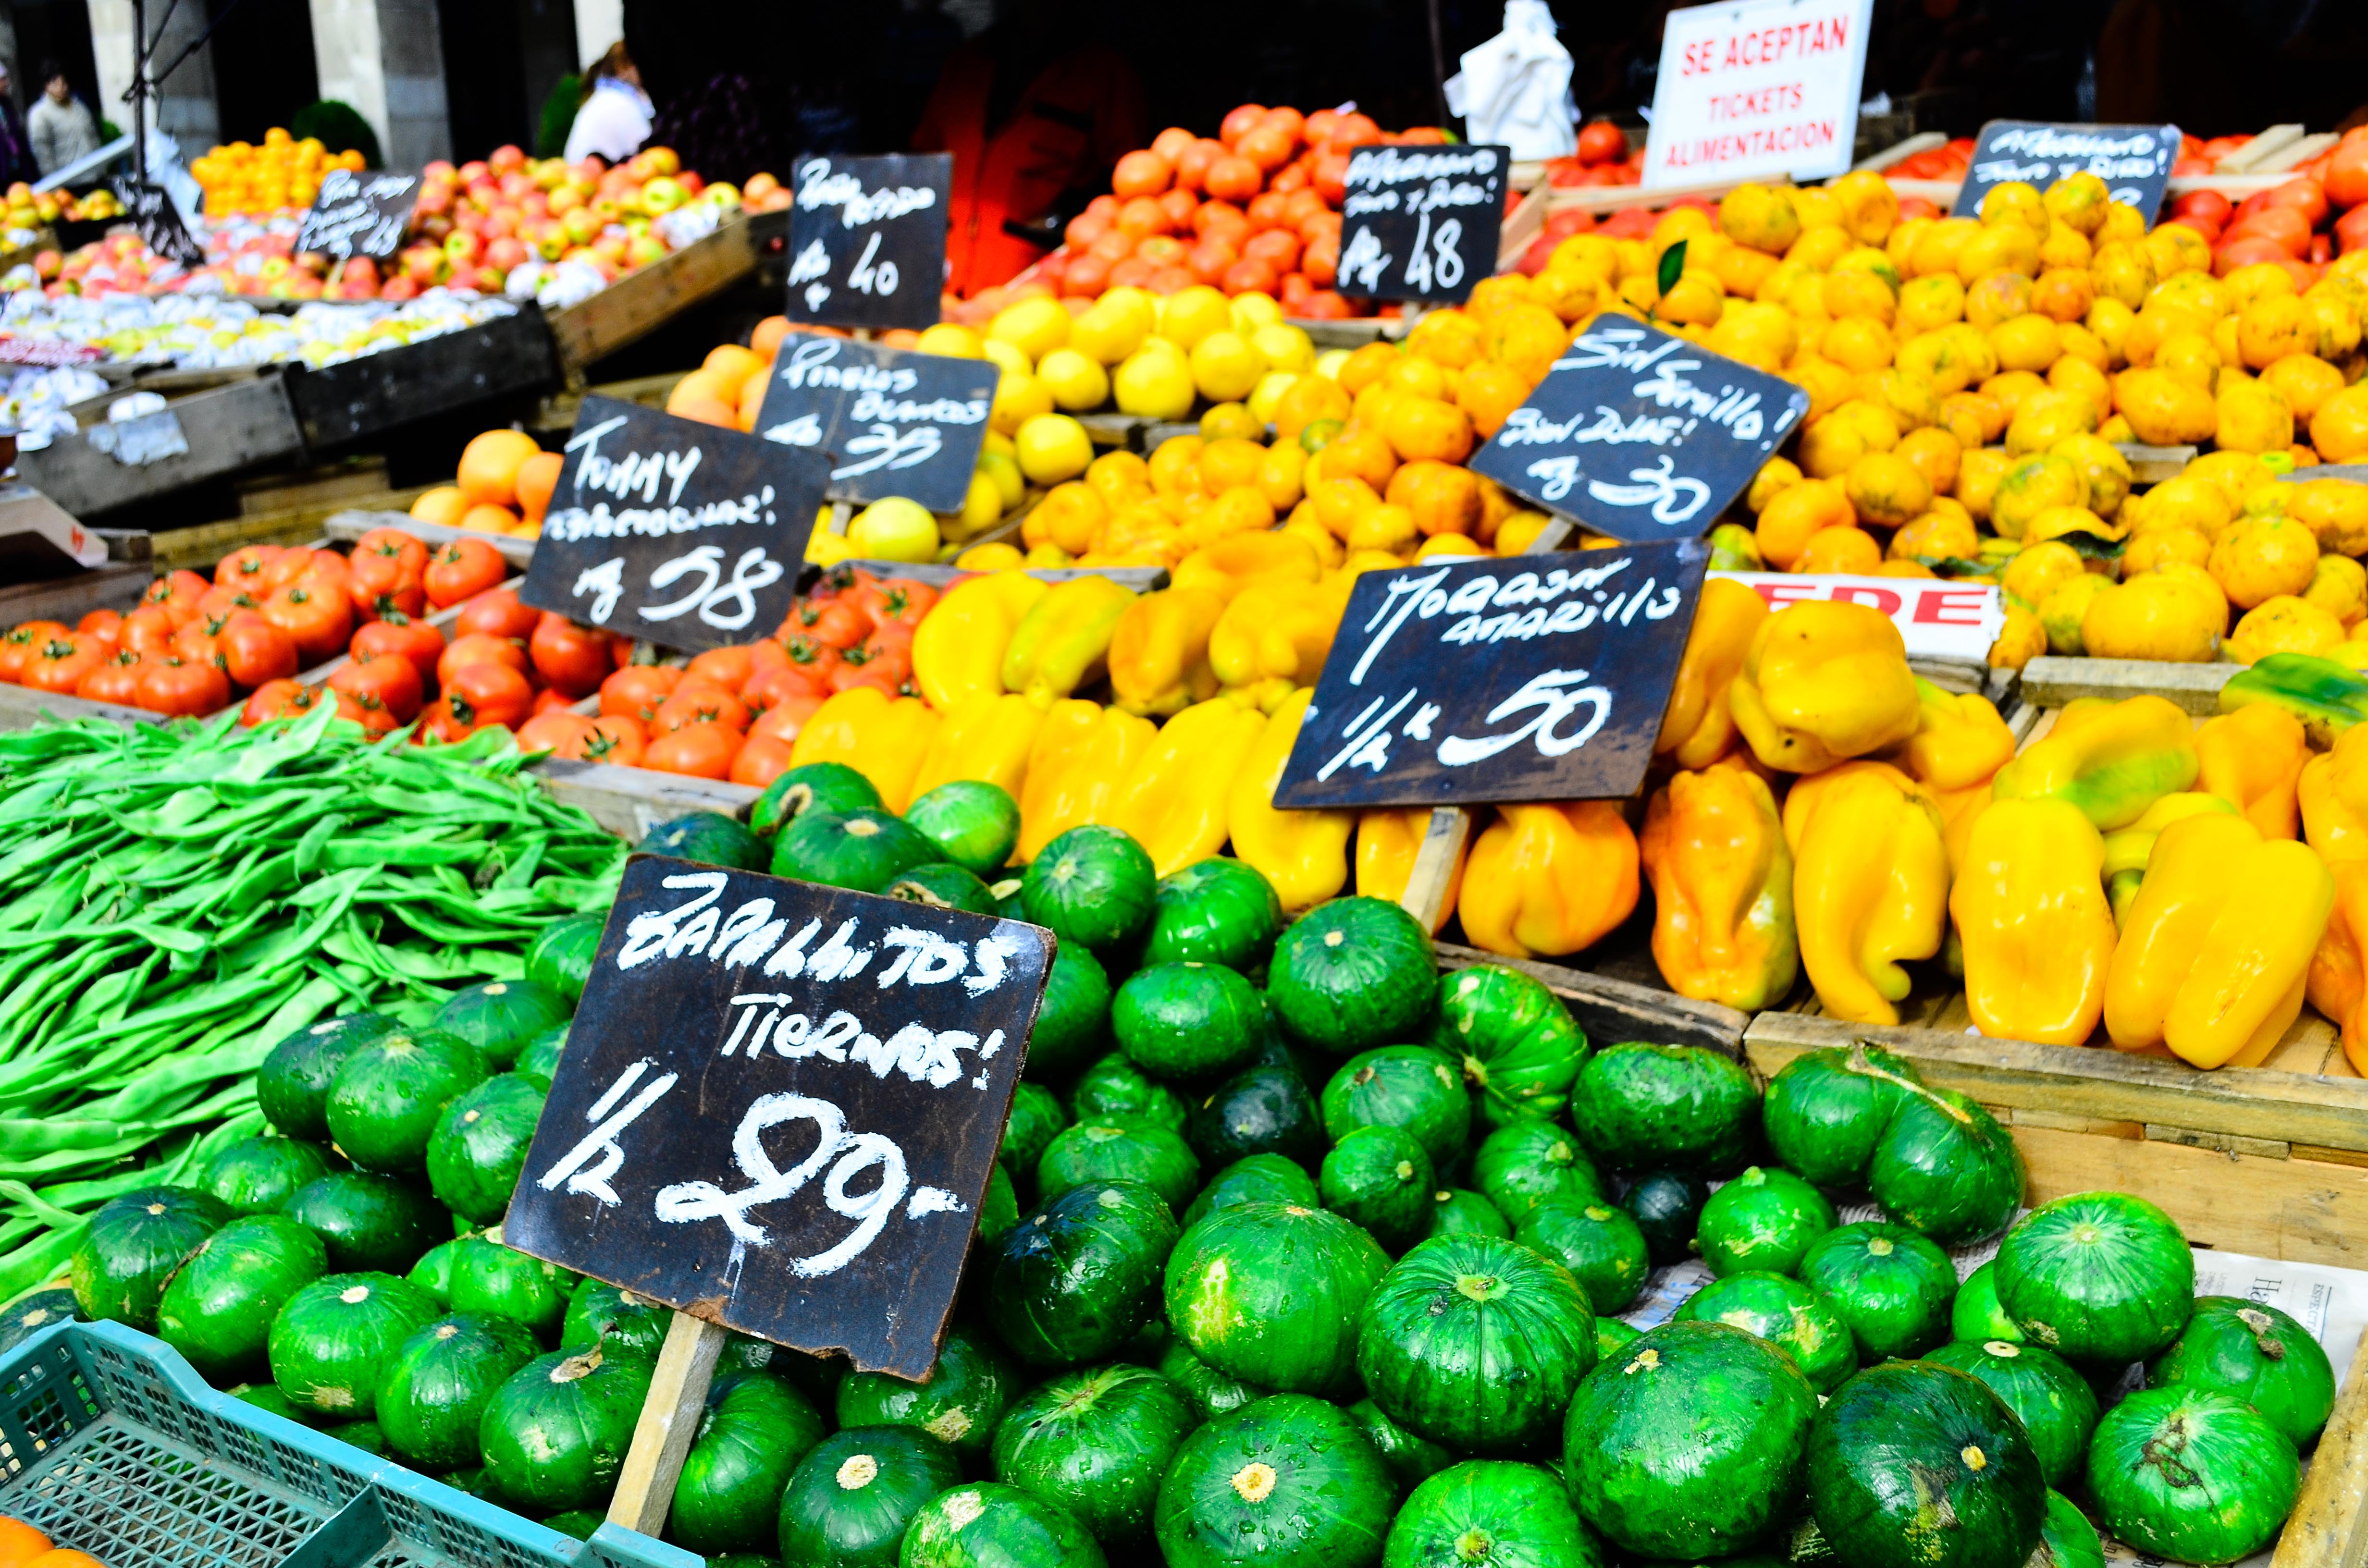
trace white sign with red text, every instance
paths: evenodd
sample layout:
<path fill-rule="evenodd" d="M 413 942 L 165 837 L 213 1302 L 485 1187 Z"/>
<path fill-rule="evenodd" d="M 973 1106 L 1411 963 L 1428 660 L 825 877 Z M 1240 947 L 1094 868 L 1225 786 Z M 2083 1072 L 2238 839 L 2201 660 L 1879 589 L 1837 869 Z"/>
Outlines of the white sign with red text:
<path fill-rule="evenodd" d="M 1804 599 L 1824 598 L 1865 604 L 1889 616 L 1901 632 L 1909 657 L 1986 664 L 1990 647 L 2004 629 L 2005 614 L 1998 586 L 1938 579 L 1713 572 L 1710 576 L 1732 578 L 1756 589 L 1773 610 Z"/>
<path fill-rule="evenodd" d="M 1842 174 L 1851 163 L 1873 0 L 1746 0 L 1671 11 L 1667 19 L 1642 183 L 1647 188 L 1788 178 L 1804 181 Z"/>

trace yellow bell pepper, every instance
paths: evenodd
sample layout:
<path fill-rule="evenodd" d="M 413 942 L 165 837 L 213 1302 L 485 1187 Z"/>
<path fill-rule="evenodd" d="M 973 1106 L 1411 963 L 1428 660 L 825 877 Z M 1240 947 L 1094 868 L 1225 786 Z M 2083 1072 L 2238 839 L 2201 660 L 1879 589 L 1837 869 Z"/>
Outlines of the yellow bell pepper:
<path fill-rule="evenodd" d="M 945 714 L 922 759 L 910 789 L 915 799 L 947 781 L 972 779 L 995 783 L 1019 801 L 1022 794 L 1029 758 L 1046 715 L 1025 698 L 1013 694 L 981 693 L 968 697 Z"/>
<path fill-rule="evenodd" d="M 1975 783 L 1954 790 L 1928 790 L 1943 823 L 1943 838 L 1952 879 L 1966 861 L 1974 826 L 1993 802 L 1991 779 L 1986 777 Z"/>
<path fill-rule="evenodd" d="M 1016 570 L 991 574 L 958 583 L 935 604 L 914 632 L 912 647 L 913 677 L 923 697 L 942 712 L 951 712 L 971 696 L 1004 694 L 1000 665 L 1014 632 L 1033 605 L 1049 592 L 1049 585 Z"/>
<path fill-rule="evenodd" d="M 1757 775 L 1740 767 L 1719 766 L 1698 772 L 1679 772 L 1651 800 L 1640 845 L 1641 861 L 1656 897 L 1651 948 L 1663 979 L 1680 995 L 1755 1012 L 1782 999 L 1797 975 L 1798 953 L 1793 906 L 1793 863 L 1771 791 Z"/>
<path fill-rule="evenodd" d="M 1962 790 L 1989 778 L 2014 756 L 2016 739 L 1990 700 L 1977 693 L 1952 694 L 1918 677 L 1919 708 L 1917 728 L 1903 748 L 1906 768 L 1937 795 Z"/>
<path fill-rule="evenodd" d="M 1175 714 L 1214 695 L 1220 685 L 1209 661 L 1209 636 L 1225 607 L 1224 599 L 1208 588 L 1172 588 L 1138 597 L 1119 619 L 1110 648 L 1108 670 L 1118 707 L 1146 716 Z"/>
<path fill-rule="evenodd" d="M 2237 807 L 2217 795 L 2196 791 L 2182 791 L 2161 797 L 2135 824 L 2104 835 L 2102 869 L 2107 893 L 2117 925 L 2124 924 L 2128 909 L 2142 883 L 2155 845 L 2162 830 L 2173 823 L 2198 814 L 2237 815 Z"/>
<path fill-rule="evenodd" d="M 1634 910 L 1639 895 L 1638 844 L 1615 801 L 1584 801 L 1499 806 L 1499 819 L 1481 833 L 1470 852 L 1457 907 L 1468 940 L 1483 949 L 1516 958 L 1557 957 L 1583 950 L 1621 925 Z"/>
<path fill-rule="evenodd" d="M 2200 789 L 2227 801 L 2255 824 L 2266 837 L 2294 839 L 2298 834 L 2297 781 L 2311 755 L 2302 722 L 2283 709 L 2262 704 L 2247 706 L 2208 721 L 2195 733 Z"/>
<path fill-rule="evenodd" d="M 2335 907 L 2305 976 L 2305 993 L 2311 1006 L 2340 1027 L 2344 1051 L 2354 1071 L 2368 1076 L 2368 1010 L 2362 1006 L 2368 997 L 2368 860 L 2340 861 L 2329 868 L 2336 885 Z"/>
<path fill-rule="evenodd" d="M 1802 852 L 1804 836 L 1811 819 L 1827 796 L 1845 781 L 1864 773 L 1882 778 L 1902 790 L 1917 790 L 1917 782 L 1892 764 L 1870 759 L 1843 764 L 1835 767 L 1794 779 L 1785 795 L 1782 810 L 1782 821 L 1787 845 L 1796 862 Z"/>
<path fill-rule="evenodd" d="M 1103 821 L 1133 836 L 1151 855 L 1156 874 L 1164 877 L 1219 853 L 1227 840 L 1231 790 L 1247 757 L 1269 722 L 1264 715 L 1221 698 L 1190 707 L 1168 721 L 1121 784 Z"/>
<path fill-rule="evenodd" d="M 1432 807 L 1369 809 L 1358 814 L 1355 854 L 1355 890 L 1358 894 L 1399 903 L 1407 889 L 1420 847 L 1428 834 Z M 1474 835 L 1467 835 L 1449 878 L 1447 889 L 1432 926 L 1434 936 L 1454 912 Z"/>
<path fill-rule="evenodd" d="M 1246 587 L 1235 597 L 1212 630 L 1209 645 L 1209 660 L 1220 681 L 1227 687 L 1246 687 L 1271 677 L 1286 678 L 1297 685 L 1312 686 L 1323 664 L 1344 611 L 1352 577 L 1337 572 L 1319 584 L 1258 583 Z"/>
<path fill-rule="evenodd" d="M 2330 865 L 2368 858 L 2368 728 L 2360 728 L 2340 736 L 2329 752 L 2313 756 L 2304 767 L 2297 779 L 2297 801 L 2306 842 Z"/>
<path fill-rule="evenodd" d="M 1056 703 L 1046 714 L 1030 755 L 1021 794 L 1021 831 L 1016 858 L 1023 863 L 1033 859 L 1048 842 L 1072 827 L 1104 822 L 1119 785 L 1157 736 L 1151 721 L 1087 701 L 1073 699 Z"/>
<path fill-rule="evenodd" d="M 1093 574 L 1057 584 L 1038 598 L 1014 630 L 1000 663 L 1000 678 L 1004 690 L 1023 694 L 1041 708 L 1047 708 L 1100 676 L 1118 621 L 1136 596 L 1111 578 Z"/>
<path fill-rule="evenodd" d="M 1234 534 L 1186 555 L 1171 572 L 1170 587 L 1206 590 L 1228 603 L 1248 585 L 1295 583 L 1313 587 L 1323 576 L 1323 565 L 1314 547 L 1303 537 L 1281 529 Z"/>
<path fill-rule="evenodd" d="M 2207 812 L 2170 824 L 2158 836 L 2108 978 L 2103 1020 L 2115 1045 L 2131 1051 L 2162 1043 L 2194 1066 L 2252 1065 L 2265 1059 L 2300 1011 L 2312 965 L 2336 906 L 2337 880 L 2309 846 L 2289 840 L 2268 839 L 2245 817 Z"/>
<path fill-rule="evenodd" d="M 1349 881 L 1348 845 L 1358 813 L 1349 811 L 1278 809 L 1273 803 L 1274 794 L 1314 691 L 1312 687 L 1300 688 L 1276 706 L 1264 729 L 1235 772 L 1227 811 L 1227 825 L 1235 856 L 1265 875 L 1275 889 L 1286 915 L 1301 914 L 1339 892 Z"/>
<path fill-rule="evenodd" d="M 2103 1007 L 2107 971 L 2114 953 L 2116 930 L 2100 879 L 2102 839 L 2094 825 L 2074 806 L 2061 800 L 2044 799 L 1996 802 L 1975 822 L 1948 902 L 1963 948 L 1966 1002 L 1974 1022 L 1987 1036 L 2062 1045 L 2086 1044 Z"/>
<path fill-rule="evenodd" d="M 2050 732 L 1998 771 L 1993 779 L 1995 798 L 1999 801 L 2046 797 L 2064 799 L 2081 810 L 2101 832 L 2135 823 L 2153 803 L 2167 794 L 2187 790 L 2197 778 L 2198 762 L 2193 726 L 2188 715 L 2163 698 L 2148 695 L 2113 702 L 2081 698 L 2064 707 Z"/>
<path fill-rule="evenodd" d="M 886 811 L 901 813 L 913 796 L 913 782 L 941 721 L 939 715 L 919 698 L 892 698 L 875 687 L 858 687 L 827 699 L 804 723 L 791 747 L 791 767 L 826 761 L 844 763 L 864 775 L 878 791 Z"/>
<path fill-rule="evenodd" d="M 1730 578 L 1706 579 L 1655 748 L 1657 755 L 1672 755 L 1680 769 L 1703 769 L 1734 746 L 1736 732 L 1727 699 L 1728 687 L 1741 668 L 1758 628 L 1770 617 L 1765 602 L 1755 590 Z"/>
<path fill-rule="evenodd" d="M 1850 1022 L 1894 1025 L 1899 1022 L 1896 1004 L 1907 995 L 1911 979 L 1899 961 L 1931 958 L 1941 951 L 1947 927 L 1948 867 L 1941 819 L 1928 791 L 1895 769 L 1876 766 L 1853 770 L 1821 792 L 1801 828 L 1795 859 L 1794 904 L 1803 965 L 1827 1015 Z"/>
<path fill-rule="evenodd" d="M 1756 756 L 1770 768 L 1810 774 L 1907 739 L 1917 727 L 1920 709 L 1916 679 L 1907 664 L 1904 642 L 1889 618 L 1864 605 L 1810 599 L 1790 606 L 1761 622 L 1728 692 L 1733 720 Z"/>

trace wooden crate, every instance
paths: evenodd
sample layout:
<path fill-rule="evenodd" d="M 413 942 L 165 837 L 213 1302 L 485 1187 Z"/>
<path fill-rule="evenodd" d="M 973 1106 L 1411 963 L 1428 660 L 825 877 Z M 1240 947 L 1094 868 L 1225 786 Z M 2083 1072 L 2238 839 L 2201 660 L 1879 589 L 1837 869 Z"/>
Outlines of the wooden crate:
<path fill-rule="evenodd" d="M 116 507 L 160 496 L 191 485 L 295 457 L 303 450 L 303 437 L 283 378 L 276 374 L 251 378 L 170 399 L 166 412 L 177 426 L 183 451 L 144 461 L 126 461 L 101 448 L 117 432 L 89 427 L 18 457 L 19 475 L 78 517 L 86 518 Z"/>
<path fill-rule="evenodd" d="M 551 329 L 541 312 L 529 306 L 516 314 L 315 370 L 293 369 L 288 374 L 289 396 L 307 446 L 316 450 L 348 447 L 403 426 L 500 399 L 554 387 L 562 378 Z"/>
<path fill-rule="evenodd" d="M 547 312 L 561 368 L 571 383 L 580 383 L 585 368 L 656 329 L 668 319 L 732 286 L 756 268 L 758 249 L 747 219 L 735 216 L 706 237 L 623 278 L 582 302 Z"/>

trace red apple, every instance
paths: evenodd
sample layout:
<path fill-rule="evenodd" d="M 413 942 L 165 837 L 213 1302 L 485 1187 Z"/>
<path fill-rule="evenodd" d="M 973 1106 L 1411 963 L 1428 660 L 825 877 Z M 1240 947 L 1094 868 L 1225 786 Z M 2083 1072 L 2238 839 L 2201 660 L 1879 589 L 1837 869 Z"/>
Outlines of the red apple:
<path fill-rule="evenodd" d="M 485 265 L 505 274 L 528 261 L 531 257 L 527 246 L 517 237 L 505 235 L 494 240 L 487 245 L 484 257 Z"/>
<path fill-rule="evenodd" d="M 457 267 L 474 265 L 480 261 L 484 254 L 483 243 L 475 233 L 465 231 L 457 231 L 445 240 L 444 247 Z"/>
<path fill-rule="evenodd" d="M 381 287 L 379 297 L 382 300 L 399 301 L 416 299 L 421 291 L 421 284 L 407 274 L 390 280 Z"/>

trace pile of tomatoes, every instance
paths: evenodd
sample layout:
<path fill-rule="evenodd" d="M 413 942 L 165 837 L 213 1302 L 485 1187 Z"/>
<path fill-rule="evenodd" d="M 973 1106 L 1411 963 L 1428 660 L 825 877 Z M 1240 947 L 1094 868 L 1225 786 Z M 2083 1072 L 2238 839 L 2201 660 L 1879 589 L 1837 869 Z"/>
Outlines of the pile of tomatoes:
<path fill-rule="evenodd" d="M 827 573 L 811 595 L 798 598 L 788 620 L 772 635 L 753 642 L 701 652 L 682 666 L 628 663 L 599 681 L 598 715 L 558 710 L 531 716 L 518 733 L 521 747 L 576 759 L 636 767 L 764 788 L 791 765 L 792 744 L 806 721 L 832 696 L 865 685 L 892 696 L 911 695 L 913 633 L 939 596 L 929 585 L 840 567 Z"/>

